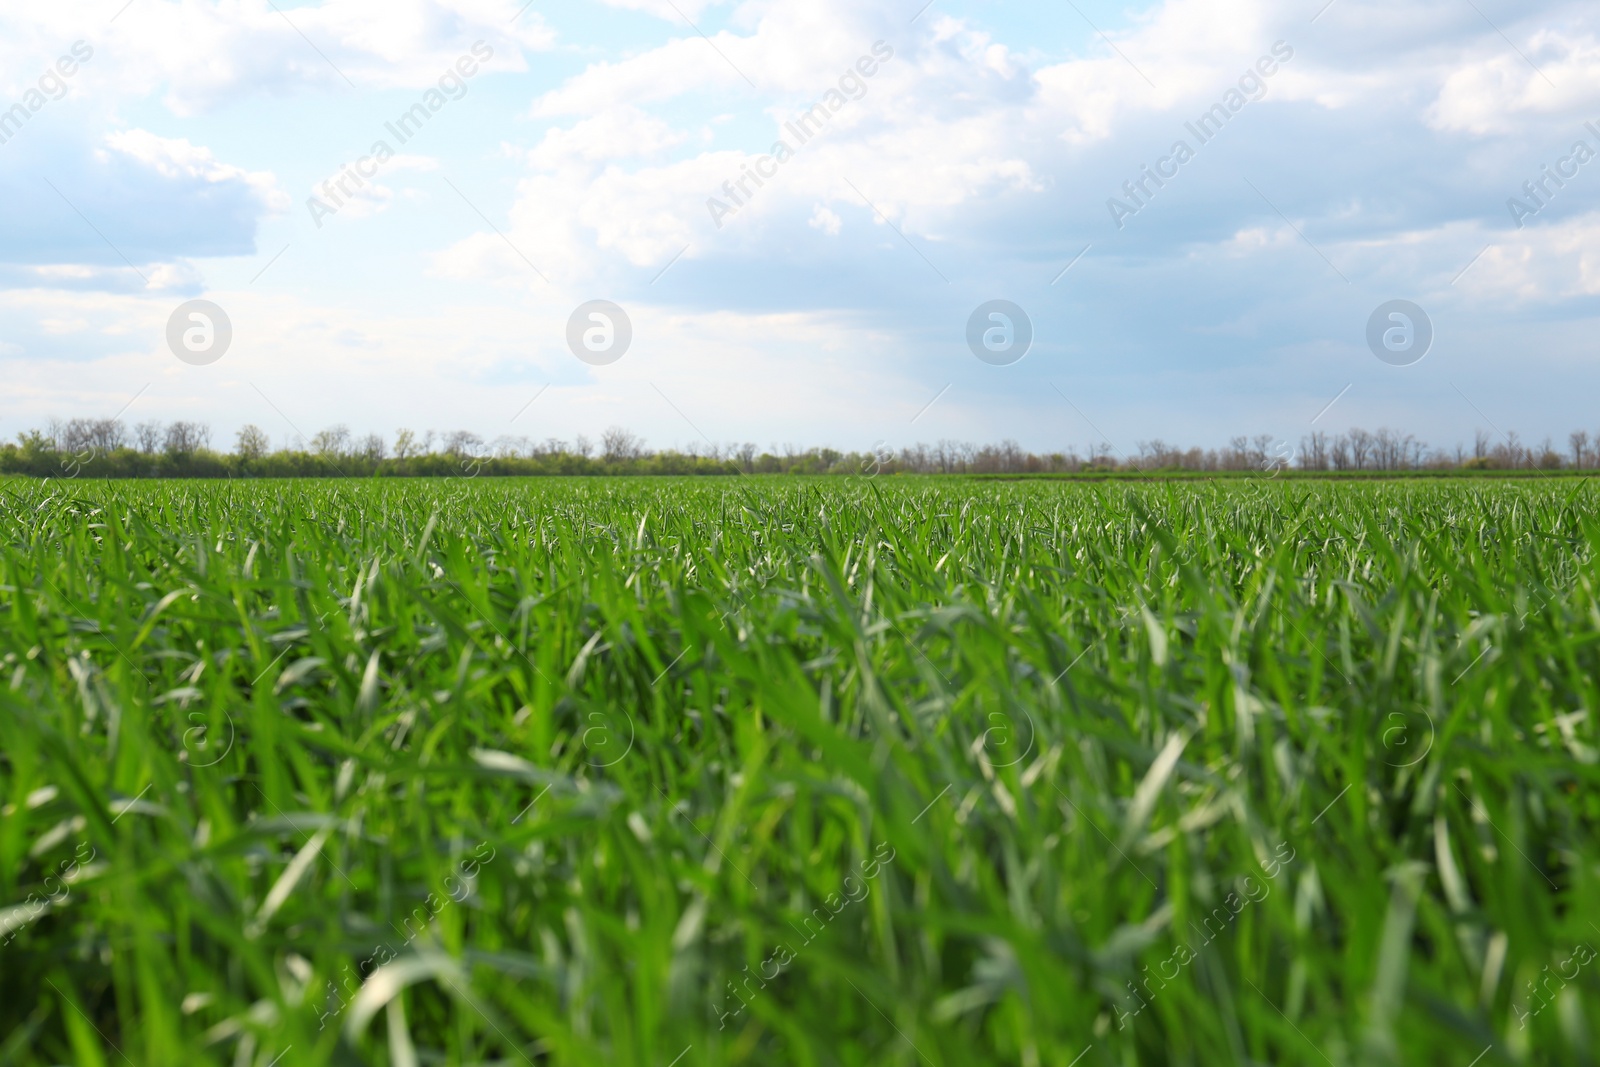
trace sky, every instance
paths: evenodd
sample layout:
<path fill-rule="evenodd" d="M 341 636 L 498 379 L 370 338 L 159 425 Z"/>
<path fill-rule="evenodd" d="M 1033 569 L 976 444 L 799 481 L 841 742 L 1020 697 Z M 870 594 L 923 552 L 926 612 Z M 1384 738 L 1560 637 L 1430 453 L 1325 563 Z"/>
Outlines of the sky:
<path fill-rule="evenodd" d="M 1144 440 L 1214 447 L 1241 433 L 1294 442 L 1313 430 L 1391 427 L 1446 449 L 1480 431 L 1532 440 L 1600 429 L 1600 7 L 1538 0 L 1168 0 L 1164 3 L 796 0 L 68 0 L 0 7 L 0 436 L 72 417 L 204 421 L 224 448 L 247 422 L 287 446 L 334 424 L 393 437 L 399 427 L 545 440 L 626 427 L 659 448 L 731 442 L 860 449 L 953 439 L 1083 451 L 1104 441 L 1129 454 Z"/>

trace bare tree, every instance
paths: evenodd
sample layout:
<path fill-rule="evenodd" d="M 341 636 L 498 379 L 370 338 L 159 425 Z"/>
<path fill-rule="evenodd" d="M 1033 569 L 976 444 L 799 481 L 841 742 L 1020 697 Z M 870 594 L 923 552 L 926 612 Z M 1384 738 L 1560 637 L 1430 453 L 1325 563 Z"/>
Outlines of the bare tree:
<path fill-rule="evenodd" d="M 267 435 L 261 428 L 253 424 L 247 424 L 238 431 L 235 451 L 241 458 L 249 460 L 261 458 L 269 451 L 270 445 Z"/>
<path fill-rule="evenodd" d="M 1395 468 L 1395 457 L 1398 451 L 1398 443 L 1390 430 L 1385 427 L 1381 427 L 1371 438 L 1371 465 L 1376 470 L 1390 470 Z"/>
<path fill-rule="evenodd" d="M 1586 465 L 1589 437 L 1586 431 L 1575 431 L 1569 435 L 1569 445 L 1572 451 L 1572 467 L 1581 468 Z"/>
<path fill-rule="evenodd" d="M 1263 470 L 1268 467 L 1268 453 L 1274 442 L 1274 437 L 1269 434 L 1258 434 L 1253 438 L 1251 447 L 1248 453 L 1248 464 L 1251 469 Z"/>
<path fill-rule="evenodd" d="M 357 452 L 362 458 L 373 461 L 379 461 L 385 459 L 387 452 L 386 444 L 383 435 L 374 432 L 366 435 L 358 445 Z"/>
<path fill-rule="evenodd" d="M 1353 469 L 1353 458 L 1351 454 L 1348 435 L 1340 434 L 1335 438 L 1330 451 L 1330 459 L 1333 469 L 1340 471 Z"/>
<path fill-rule="evenodd" d="M 1122 454 L 1108 441 L 1090 446 L 1087 461 L 1073 450 L 1033 453 L 1009 439 L 981 447 L 948 439 L 893 447 L 878 440 L 867 460 L 826 447 L 773 446 L 760 454 L 755 444 L 688 442 L 660 454 L 678 461 L 671 469 L 681 469 L 704 457 L 737 462 L 744 471 L 820 473 L 866 469 L 935 474 L 1056 472 L 1087 469 L 1213 471 L 1285 468 L 1297 464 L 1302 470 L 1395 471 L 1487 466 L 1504 469 L 1584 469 L 1600 465 L 1600 435 L 1578 430 L 1567 435 L 1567 453 L 1558 452 L 1550 436 L 1530 447 L 1516 434 L 1475 430 L 1470 452 L 1462 444 L 1434 449 L 1413 435 L 1383 427 L 1374 433 L 1355 427 L 1341 434 L 1312 430 L 1300 439 L 1298 452 L 1269 435 L 1236 436 L 1222 449 L 1181 448 L 1158 438 L 1138 442 L 1134 458 Z M 641 437 L 616 425 L 603 433 L 598 447 L 581 435 L 573 446 L 553 437 L 538 443 L 504 434 L 489 442 L 465 429 L 444 435 L 441 448 L 453 459 L 471 460 L 477 470 L 490 455 L 501 459 L 599 456 L 607 464 L 619 464 L 653 455 Z M 32 449 L 62 453 L 79 461 L 129 447 L 128 430 L 118 419 L 51 419 L 45 432 L 33 431 L 18 438 Z M 144 454 L 188 455 L 210 448 L 210 429 L 201 423 L 144 421 L 135 426 L 131 439 Z M 304 444 L 327 459 L 358 458 L 378 462 L 390 455 L 383 435 L 374 432 L 355 439 L 345 425 L 334 425 Z M 271 451 L 267 433 L 253 424 L 238 430 L 235 453 L 246 460 L 259 458 Z M 402 428 L 395 439 L 394 455 L 402 459 L 433 454 L 434 430 L 421 437 Z"/>
<path fill-rule="evenodd" d="M 345 424 L 337 424 L 317 432 L 311 439 L 309 443 L 310 450 L 318 455 L 338 457 L 348 454 L 350 450 L 351 433 Z"/>
<path fill-rule="evenodd" d="M 613 426 L 603 432 L 601 446 L 603 459 L 608 462 L 617 462 L 638 459 L 643 453 L 643 441 L 623 427 Z"/>
<path fill-rule="evenodd" d="M 1221 451 L 1220 460 L 1223 469 L 1234 470 L 1244 469 L 1249 466 L 1248 449 L 1248 439 L 1243 436 L 1236 436 L 1231 438 L 1227 447 Z"/>
<path fill-rule="evenodd" d="M 1002 470 L 1007 473 L 1016 473 L 1025 469 L 1024 452 L 1016 441 L 1007 438 L 1000 445 L 998 450 L 1001 457 Z"/>
<path fill-rule="evenodd" d="M 1385 428 L 1381 428 L 1371 439 L 1373 467 L 1380 470 L 1392 470 L 1413 469 L 1421 466 L 1426 449 L 1425 443 L 1418 441 L 1414 436 Z"/>
<path fill-rule="evenodd" d="M 109 453 L 126 446 L 127 438 L 125 429 L 119 421 L 110 419 L 89 419 L 77 418 L 64 423 L 52 419 L 51 433 L 59 450 L 76 454 L 95 453 Z"/>
<path fill-rule="evenodd" d="M 1300 464 L 1303 469 L 1314 470 L 1327 470 L 1329 465 L 1329 435 L 1323 431 L 1314 431 L 1302 439 L 1301 445 Z"/>
<path fill-rule="evenodd" d="M 84 426 L 87 420 L 77 419 L 63 421 L 52 417 L 48 429 L 48 435 L 56 451 L 74 453 L 86 449 Z"/>
<path fill-rule="evenodd" d="M 927 446 L 920 443 L 915 446 L 903 446 L 897 455 L 886 441 L 876 447 L 874 457 L 881 455 L 890 459 L 891 463 L 880 464 L 886 468 L 892 466 L 894 470 L 916 473 L 927 473 L 931 468 L 932 460 Z M 998 457 L 992 461 L 990 469 L 1000 470 Z"/>
<path fill-rule="evenodd" d="M 466 430 L 457 430 L 445 435 L 444 450 L 447 455 L 458 457 L 478 457 L 484 452 L 484 440 L 478 435 Z"/>
<path fill-rule="evenodd" d="M 1405 451 L 1403 462 L 1408 469 L 1421 469 L 1427 461 L 1429 454 L 1429 447 L 1426 442 L 1418 440 L 1412 435 L 1406 434 L 1403 440 Z"/>
<path fill-rule="evenodd" d="M 1175 466 L 1176 451 L 1160 438 L 1154 440 L 1137 442 L 1137 453 L 1140 466 L 1147 469 L 1159 469 Z"/>
<path fill-rule="evenodd" d="M 491 454 L 498 458 L 514 458 L 532 454 L 532 448 L 530 440 L 525 436 L 500 435 L 490 442 L 488 449 Z"/>
<path fill-rule="evenodd" d="M 186 456 L 209 446 L 210 434 L 209 427 L 199 423 L 180 420 L 169 424 L 166 428 L 163 443 L 163 449 L 167 454 L 177 456 Z"/>
<path fill-rule="evenodd" d="M 1354 470 L 1365 470 L 1371 461 L 1374 444 L 1373 436 L 1362 428 L 1351 428 L 1347 435 L 1352 463 Z"/>
<path fill-rule="evenodd" d="M 1520 442 L 1518 432 L 1514 430 L 1505 435 L 1504 451 L 1506 456 L 1506 466 L 1514 469 L 1524 466 L 1523 457 L 1524 449 Z"/>
<path fill-rule="evenodd" d="M 126 429 L 118 419 L 97 420 L 95 427 L 96 443 L 98 447 L 107 452 L 115 451 L 127 447 L 128 441 Z"/>
<path fill-rule="evenodd" d="M 135 427 L 134 432 L 135 447 L 141 452 L 147 454 L 154 454 L 160 449 L 164 436 L 164 428 L 159 421 L 149 420 L 138 423 Z"/>
<path fill-rule="evenodd" d="M 1543 440 L 1538 448 L 1537 465 L 1543 469 L 1560 469 L 1562 464 L 1560 455 L 1554 448 L 1552 439 L 1547 436 Z"/>

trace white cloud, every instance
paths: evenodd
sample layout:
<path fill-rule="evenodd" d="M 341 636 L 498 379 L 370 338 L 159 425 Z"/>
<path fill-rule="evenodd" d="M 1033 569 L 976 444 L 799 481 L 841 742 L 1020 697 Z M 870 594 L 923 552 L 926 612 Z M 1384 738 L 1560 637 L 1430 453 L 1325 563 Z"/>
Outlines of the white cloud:
<path fill-rule="evenodd" d="M 250 172 L 236 166 L 218 161 L 210 149 L 192 144 L 188 140 L 163 138 L 141 129 L 112 132 L 104 140 L 109 147 L 147 166 L 166 178 L 197 180 L 212 184 L 239 183 L 253 190 L 265 206 L 272 210 L 286 210 L 290 203 L 288 195 L 280 188 L 274 175 L 268 172 Z"/>
<path fill-rule="evenodd" d="M 643 12 L 680 26 L 684 19 L 699 20 L 708 8 L 718 5 L 723 0 L 600 0 L 607 6 L 627 10 Z"/>
<path fill-rule="evenodd" d="M 40 329 L 46 334 L 55 335 L 60 335 L 87 331 L 90 327 L 89 321 L 85 318 L 64 319 L 47 317 L 39 320 Z"/>
<path fill-rule="evenodd" d="M 1544 59 L 1537 71 L 1524 56 L 1493 50 L 1449 71 L 1427 116 L 1431 124 L 1442 130 L 1462 131 L 1481 136 L 1512 133 L 1529 120 L 1552 115 L 1580 115 L 1600 100 L 1600 46 L 1591 34 L 1570 35 L 1544 30 L 1530 43 L 1534 53 Z"/>
<path fill-rule="evenodd" d="M 651 157 L 682 144 L 689 139 L 689 133 L 675 130 L 666 122 L 630 105 L 619 105 L 565 129 L 553 128 L 547 132 L 541 144 L 527 154 L 526 161 L 534 170 L 557 170 L 623 159 Z"/>
<path fill-rule="evenodd" d="M 119 289 L 130 283 L 124 272 L 155 288 L 185 284 L 193 274 L 174 266 L 184 258 L 249 253 L 259 219 L 290 206 L 273 173 L 250 170 L 219 160 L 211 149 L 186 139 L 161 137 L 142 128 L 91 134 L 81 129 L 59 125 L 39 128 L 5 146 L 9 166 L 0 172 L 0 197 L 9 207 L 0 216 L 0 262 L 29 268 L 84 268 L 61 277 L 72 287 L 101 282 Z"/>
<path fill-rule="evenodd" d="M 1477 300 L 1547 304 L 1600 294 L 1600 211 L 1591 211 L 1574 218 L 1526 228 L 1501 237 L 1463 277 L 1459 284 Z"/>
<path fill-rule="evenodd" d="M 747 10 L 754 26 L 747 36 L 726 29 L 708 34 L 709 41 L 683 26 L 682 33 L 660 46 L 618 61 L 595 63 L 536 101 L 534 114 L 546 117 L 593 114 L 620 106 L 655 103 L 709 90 L 746 96 L 753 87 L 762 100 L 781 94 L 812 100 L 835 83 L 842 73 L 881 40 L 897 50 L 911 38 L 903 22 L 885 10 L 831 0 L 818 0 L 814 3 L 753 5 Z"/>
<path fill-rule="evenodd" d="M 1381 114 L 1408 99 L 1416 102 L 1394 119 L 1415 121 L 1419 106 L 1436 127 L 1485 135 L 1503 130 L 1519 111 L 1550 109 L 1595 97 L 1588 80 L 1600 81 L 1600 58 L 1587 34 L 1544 31 L 1529 45 L 1563 74 L 1560 98 L 1544 96 L 1543 80 L 1506 49 L 1500 34 L 1435 5 L 1413 11 L 1354 1 L 1316 26 L 1258 0 L 1168 0 L 1083 56 L 1030 69 L 1019 54 L 967 20 L 934 13 L 909 34 L 868 8 L 829 0 L 809 5 L 763 4 L 748 6 L 749 33 L 720 30 L 709 43 L 689 33 L 619 61 L 595 63 L 535 101 L 535 116 L 597 115 L 551 130 L 527 159 L 537 175 L 524 182 L 512 212 L 515 242 L 547 251 L 562 272 L 585 276 L 619 251 L 637 267 L 664 260 L 698 235 L 695 255 L 748 245 L 769 221 L 803 217 L 814 204 L 861 206 L 852 184 L 907 231 L 938 239 L 949 234 L 964 206 L 1016 193 L 1043 194 L 1099 146 L 1158 120 L 1171 125 L 1167 141 L 1276 51 L 1262 99 L 1334 112 L 1360 106 Z M 759 159 L 761 134 L 743 152 L 714 147 L 666 164 L 640 159 L 691 143 L 691 129 L 670 127 L 641 108 L 709 90 L 749 96 L 739 72 L 749 75 L 761 97 L 771 97 L 772 136 L 820 97 L 876 39 L 892 39 L 895 56 L 794 160 L 739 208 L 719 232 L 704 205 Z M 1381 26 L 1394 40 L 1379 54 L 1342 31 L 1339 18 Z M 526 273 L 487 241 L 474 241 L 496 269 Z M 1351 219 L 1362 213 L 1353 202 L 1343 208 Z M 454 269 L 468 270 L 464 256 L 454 255 Z"/>
<path fill-rule="evenodd" d="M 842 218 L 822 204 L 816 204 L 812 216 L 808 223 L 810 227 L 820 230 L 830 236 L 837 236 L 842 230 Z"/>
<path fill-rule="evenodd" d="M 526 71 L 526 53 L 552 49 L 556 37 L 536 9 L 513 19 L 522 3 L 511 0 L 328 0 L 316 6 L 275 5 L 265 0 L 139 0 L 111 24 L 87 31 L 81 13 L 70 5 L 31 4 L 5 13 L 6 33 L 0 36 L 0 70 L 27 72 L 14 77 L 33 80 L 40 56 L 52 56 L 74 40 L 87 38 L 96 53 L 74 81 L 95 90 L 137 96 L 164 90 L 166 104 L 178 115 L 192 115 L 245 96 L 303 91 L 428 87 L 481 39 L 495 52 L 487 70 Z"/>

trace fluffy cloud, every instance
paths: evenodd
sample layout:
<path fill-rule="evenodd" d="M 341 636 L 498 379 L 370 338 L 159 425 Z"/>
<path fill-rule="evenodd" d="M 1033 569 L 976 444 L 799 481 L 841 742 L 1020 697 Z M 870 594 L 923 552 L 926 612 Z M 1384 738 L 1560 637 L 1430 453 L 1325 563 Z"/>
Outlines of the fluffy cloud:
<path fill-rule="evenodd" d="M 670 22 L 681 24 L 684 19 L 696 20 L 702 17 L 706 9 L 717 5 L 721 0 L 601 0 L 606 6 L 627 10 L 644 12 Z"/>
<path fill-rule="evenodd" d="M 174 114 L 193 115 L 248 96 L 369 89 L 426 87 L 477 39 L 494 47 L 501 71 L 526 70 L 526 53 L 549 50 L 556 38 L 536 10 L 515 17 L 521 4 L 506 0 L 330 0 L 315 6 L 276 5 L 266 0 L 137 0 L 108 23 L 87 23 L 72 5 L 30 5 L 7 12 L 0 42 L 0 70 L 25 76 L 73 40 L 86 39 L 98 54 L 80 78 L 90 91 L 138 97 L 159 91 Z"/>
<path fill-rule="evenodd" d="M 289 201 L 271 174 L 251 171 L 219 161 L 208 148 L 134 129 L 112 132 L 98 144 L 82 142 L 76 130 L 38 129 L 4 147 L 14 167 L 0 173 L 0 195 L 10 208 L 0 216 L 0 262 L 41 267 L 68 265 L 77 269 L 56 273 L 69 287 L 102 279 L 118 286 L 128 281 L 124 272 L 143 273 L 150 285 L 181 285 L 185 272 L 153 271 L 149 267 L 188 257 L 248 254 L 253 251 L 256 226 L 264 214 L 285 209 Z M 35 275 L 40 283 L 52 276 L 47 272 Z"/>
<path fill-rule="evenodd" d="M 1600 100 L 1600 46 L 1589 33 L 1573 37 L 1542 30 L 1529 40 L 1530 51 L 1540 59 L 1505 53 L 1483 55 L 1447 73 L 1437 99 L 1426 114 L 1431 124 L 1440 129 L 1465 132 L 1481 136 L 1512 133 L 1530 119 L 1581 113 Z"/>
<path fill-rule="evenodd" d="M 1168 0 L 1081 57 L 1034 65 L 969 21 L 933 13 L 911 28 L 874 10 L 836 1 L 805 5 L 753 4 L 743 9 L 749 32 L 720 29 L 706 42 L 690 32 L 616 62 L 596 62 L 535 102 L 538 117 L 590 116 L 554 129 L 526 156 L 530 171 L 512 210 L 515 241 L 545 250 L 564 273 L 589 277 L 619 252 L 636 268 L 667 259 L 689 242 L 692 257 L 759 255 L 766 224 L 808 214 L 819 200 L 832 212 L 870 200 L 873 212 L 933 241 L 979 241 L 1035 228 L 1046 196 L 1071 196 L 1080 225 L 1102 225 L 1105 199 L 1177 138 L 1192 139 L 1182 125 L 1224 97 L 1278 41 L 1295 54 L 1265 86 L 1269 108 L 1258 107 L 1206 150 L 1208 168 L 1272 148 L 1265 138 L 1287 136 L 1275 160 L 1329 226 L 1374 237 L 1394 229 L 1444 225 L 1453 214 L 1491 219 L 1502 198 L 1470 191 L 1509 180 L 1503 155 L 1487 173 L 1438 175 L 1433 216 L 1402 217 L 1406 207 L 1334 190 L 1377 190 L 1397 166 L 1381 143 L 1427 130 L 1458 140 L 1443 151 L 1471 151 L 1459 135 L 1480 139 L 1513 130 L 1526 137 L 1528 115 L 1550 124 L 1596 101 L 1600 61 L 1578 5 L 1556 4 L 1504 24 L 1547 68 L 1541 76 L 1510 49 L 1499 31 L 1440 3 L 1405 9 L 1350 0 L 1310 21 L 1257 0 Z M 816 102 L 872 40 L 892 41 L 896 59 L 883 65 L 862 101 L 850 101 L 771 183 L 727 193 L 784 133 L 784 123 Z M 640 110 L 695 114 L 695 100 L 711 91 L 755 102 L 767 120 L 719 126 L 713 143 L 691 152 L 696 130 Z M 1372 152 L 1344 153 L 1330 165 L 1306 166 L 1321 137 L 1349 137 L 1356 114 L 1378 126 Z M 1222 242 L 1264 209 L 1255 196 L 1236 197 L 1212 239 Z M 473 248 L 498 261 L 488 243 L 475 238 L 448 255 L 453 270 L 465 270 Z M 705 201 L 715 196 L 736 209 L 737 223 L 712 226 Z M 1168 227 L 1168 250 L 1193 239 Z M 1059 249 L 1069 252 L 1076 236 L 1063 233 Z M 673 147 L 684 149 L 668 162 L 655 157 Z M 1196 195 L 1205 182 L 1183 175 Z M 1542 18 L 1560 27 L 1531 30 Z"/>
<path fill-rule="evenodd" d="M 192 186 L 201 183 L 214 186 L 225 185 L 241 186 L 250 191 L 268 209 L 281 210 L 288 208 L 288 197 L 279 188 L 274 176 L 267 172 L 252 172 L 218 161 L 210 149 L 190 144 L 187 140 L 163 138 L 144 130 L 133 129 L 110 133 L 104 141 L 108 147 L 151 169 L 167 180 Z"/>

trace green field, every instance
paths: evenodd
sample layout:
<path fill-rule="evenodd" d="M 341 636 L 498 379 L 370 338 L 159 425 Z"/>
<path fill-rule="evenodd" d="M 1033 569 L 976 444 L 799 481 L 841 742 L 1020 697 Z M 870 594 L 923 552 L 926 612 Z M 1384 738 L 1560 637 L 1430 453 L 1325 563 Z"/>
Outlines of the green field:
<path fill-rule="evenodd" d="M 1586 480 L 1337 484 L 1267 481 L 1135 485 L 911 479 L 223 482 L 0 482 L 0 1064 L 597 1064 L 1444 1065 L 1593 1062 L 1600 1025 L 1600 773 L 1596 491 Z"/>

